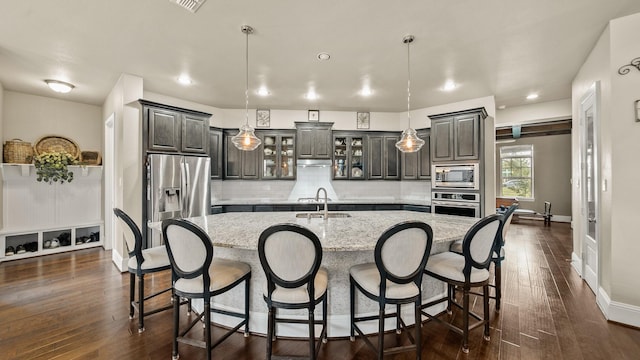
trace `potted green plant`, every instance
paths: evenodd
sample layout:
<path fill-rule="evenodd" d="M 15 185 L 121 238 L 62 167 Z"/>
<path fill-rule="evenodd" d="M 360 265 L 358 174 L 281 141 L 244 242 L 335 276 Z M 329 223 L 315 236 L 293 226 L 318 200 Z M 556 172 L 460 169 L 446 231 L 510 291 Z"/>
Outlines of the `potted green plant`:
<path fill-rule="evenodd" d="M 73 173 L 68 169 L 68 165 L 75 165 L 77 162 L 71 155 L 65 152 L 44 152 L 34 157 L 34 163 L 36 170 L 36 180 L 39 182 L 43 181 L 51 184 L 55 182 L 60 182 L 62 185 L 65 181 L 70 183 L 73 179 Z"/>

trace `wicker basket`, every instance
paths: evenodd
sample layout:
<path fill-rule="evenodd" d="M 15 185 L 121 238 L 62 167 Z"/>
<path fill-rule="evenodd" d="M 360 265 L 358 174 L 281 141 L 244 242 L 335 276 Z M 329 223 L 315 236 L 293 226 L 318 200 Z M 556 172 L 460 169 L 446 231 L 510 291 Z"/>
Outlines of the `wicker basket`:
<path fill-rule="evenodd" d="M 101 165 L 102 159 L 101 155 L 99 151 L 81 151 L 81 159 L 80 164 L 83 165 Z"/>
<path fill-rule="evenodd" d="M 65 152 L 69 154 L 76 160 L 81 161 L 81 153 L 79 148 L 77 144 L 72 140 L 65 137 L 53 135 L 43 137 L 38 140 L 34 146 L 35 155 L 39 155 L 46 152 Z"/>
<path fill-rule="evenodd" d="M 15 139 L 11 140 L 7 140 L 4 145 L 3 154 L 5 163 L 28 164 L 32 163 L 33 159 L 34 152 L 31 143 L 23 141 L 19 139 Z"/>

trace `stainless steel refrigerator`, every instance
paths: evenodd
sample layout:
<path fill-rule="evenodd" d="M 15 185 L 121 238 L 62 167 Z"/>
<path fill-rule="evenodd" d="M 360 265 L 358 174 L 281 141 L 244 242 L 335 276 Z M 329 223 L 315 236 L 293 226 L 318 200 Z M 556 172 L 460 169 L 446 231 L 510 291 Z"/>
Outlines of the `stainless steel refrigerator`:
<path fill-rule="evenodd" d="M 147 214 L 149 222 L 157 222 L 172 218 L 183 218 L 201 216 L 209 214 L 211 205 L 210 194 L 210 159 L 206 157 L 168 154 L 148 154 L 148 161 Z M 152 246 L 157 246 L 162 244 L 160 231 L 153 230 L 149 238 Z"/>

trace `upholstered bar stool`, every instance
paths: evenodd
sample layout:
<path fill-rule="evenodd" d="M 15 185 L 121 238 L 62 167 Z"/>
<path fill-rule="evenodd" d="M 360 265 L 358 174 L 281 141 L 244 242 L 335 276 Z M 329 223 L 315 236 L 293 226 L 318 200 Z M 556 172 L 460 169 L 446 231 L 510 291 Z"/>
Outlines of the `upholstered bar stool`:
<path fill-rule="evenodd" d="M 270 227 L 263 231 L 259 237 L 258 250 L 260 261 L 266 276 L 266 288 L 263 295 L 268 307 L 267 352 L 267 360 L 272 358 L 272 342 L 276 337 L 276 323 L 283 323 L 308 324 L 309 330 L 309 358 L 313 360 L 317 358 L 321 343 L 315 344 L 315 325 L 322 325 L 319 337 L 325 344 L 327 340 L 327 297 L 328 275 L 326 269 L 321 267 L 322 251 L 320 241 L 314 233 L 305 227 L 293 224 L 278 224 Z M 306 309 L 308 313 L 308 320 L 294 319 L 276 316 L 276 309 Z M 315 320 L 314 309 L 322 301 L 322 321 Z"/>
<path fill-rule="evenodd" d="M 125 233 L 125 240 L 128 251 L 129 258 L 128 263 L 128 271 L 130 274 L 130 309 L 129 318 L 133 319 L 136 310 L 138 313 L 138 333 L 144 332 L 144 317 L 172 308 L 171 304 L 145 312 L 145 301 L 171 290 L 171 287 L 162 290 L 145 296 L 144 286 L 144 279 L 146 274 L 158 272 L 170 269 L 170 264 L 167 252 L 165 246 L 160 246 L 146 249 L 142 249 L 142 237 L 141 232 L 133 220 L 123 211 L 117 208 L 113 208 L 114 214 L 126 224 Z M 136 276 L 138 280 L 138 300 L 135 299 Z"/>
<path fill-rule="evenodd" d="M 438 321 L 463 336 L 462 349 L 465 354 L 469 352 L 468 343 L 469 331 L 484 324 L 484 340 L 490 340 L 489 317 L 489 282 L 490 276 L 489 269 L 495 244 L 498 239 L 502 216 L 493 214 L 482 219 L 472 226 L 465 235 L 462 245 L 462 255 L 448 251 L 431 256 L 427 264 L 425 272 L 429 276 L 447 283 L 447 293 L 443 298 L 432 301 L 422 305 L 422 313 L 430 319 Z M 423 309 L 447 301 L 447 312 L 451 313 L 451 306 L 455 305 L 463 310 L 463 327 L 459 328 L 452 324 L 428 313 Z M 484 315 L 483 318 L 469 310 L 469 296 L 471 287 L 483 287 L 483 309 Z M 454 301 L 453 290 L 456 286 L 463 289 L 463 305 L 461 306 Z M 479 321 L 472 325 L 468 324 L 470 315 Z"/>
<path fill-rule="evenodd" d="M 385 355 L 415 350 L 417 359 L 421 359 L 421 286 L 424 269 L 432 247 L 433 233 L 431 228 L 428 224 L 421 222 L 404 222 L 395 225 L 385 231 L 377 241 L 374 254 L 375 263 L 369 263 L 357 265 L 350 268 L 350 338 L 354 342 L 356 331 L 371 349 L 376 352 L 379 360 Z M 401 304 L 415 304 L 414 312 L 415 316 L 415 338 L 407 331 L 407 335 L 414 345 L 384 349 L 384 322 L 386 318 L 396 317 L 396 333 L 407 327 L 401 317 Z M 356 316 L 355 301 L 355 289 L 379 304 L 379 312 L 377 316 Z M 374 346 L 356 323 L 371 320 L 378 320 L 378 347 Z M 386 304 L 396 304 L 396 313 L 385 313 Z"/>
<path fill-rule="evenodd" d="M 494 250 L 492 257 L 492 261 L 494 264 L 494 284 L 489 284 L 489 286 L 495 288 L 495 295 L 490 297 L 491 299 L 495 299 L 496 303 L 495 309 L 498 313 L 500 311 L 502 290 L 501 285 L 502 281 L 501 280 L 501 264 L 505 257 L 505 251 L 504 247 L 506 239 L 506 236 L 513 218 L 514 212 L 518 206 L 517 204 L 513 204 L 501 214 L 502 218 L 501 230 L 499 232 L 500 237 L 496 243 L 496 247 Z M 450 250 L 461 255 L 462 255 L 462 240 L 454 242 L 450 247 Z"/>
<path fill-rule="evenodd" d="M 185 220 L 168 219 L 162 222 L 162 230 L 174 278 L 174 309 L 173 342 L 172 359 L 179 359 L 178 342 L 207 349 L 207 359 L 211 359 L 211 351 L 218 345 L 243 326 L 245 336 L 249 336 L 249 302 L 251 269 L 248 264 L 236 261 L 214 258 L 214 251 L 212 242 L 207 234 L 197 226 Z M 238 286 L 243 281 L 245 285 L 244 302 L 244 313 L 218 309 L 211 306 L 211 299 Z M 179 311 L 179 297 L 190 299 L 201 298 L 204 303 L 204 310 L 181 333 L 179 327 L 180 320 Z M 216 342 L 212 344 L 211 331 L 211 312 L 218 313 L 242 319 L 236 326 L 226 331 Z M 185 336 L 201 319 L 204 319 L 205 332 L 203 341 Z"/>

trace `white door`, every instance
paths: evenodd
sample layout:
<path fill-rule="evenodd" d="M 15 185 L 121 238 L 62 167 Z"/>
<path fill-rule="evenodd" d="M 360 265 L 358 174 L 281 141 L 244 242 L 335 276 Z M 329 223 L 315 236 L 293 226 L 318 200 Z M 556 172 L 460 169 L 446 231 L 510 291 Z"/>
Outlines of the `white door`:
<path fill-rule="evenodd" d="M 584 233 L 582 258 L 583 268 L 583 277 L 592 290 L 597 294 L 598 280 L 598 233 L 597 229 L 598 197 L 598 150 L 596 138 L 596 131 L 598 122 L 597 103 L 598 84 L 594 84 L 589 91 L 583 98 L 581 105 L 581 120 L 583 136 L 581 155 L 583 161 L 582 174 L 583 193 L 582 206 L 583 220 L 581 225 Z"/>
<path fill-rule="evenodd" d="M 115 206 L 114 197 L 115 189 L 114 158 L 114 131 L 115 115 L 113 112 L 105 122 L 104 134 L 105 138 L 105 149 L 103 159 L 103 165 L 105 176 L 104 202 L 105 206 L 104 211 L 105 249 L 111 249 L 113 245 L 113 239 L 115 232 L 115 223 L 113 211 L 113 207 Z"/>

